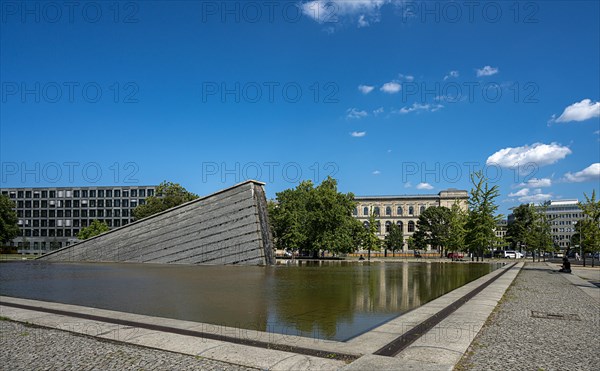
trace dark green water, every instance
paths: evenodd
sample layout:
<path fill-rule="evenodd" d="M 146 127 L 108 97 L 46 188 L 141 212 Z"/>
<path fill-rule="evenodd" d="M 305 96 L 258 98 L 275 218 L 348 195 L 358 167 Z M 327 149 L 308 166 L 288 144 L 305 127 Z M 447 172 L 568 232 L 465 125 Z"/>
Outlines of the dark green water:
<path fill-rule="evenodd" d="M 0 263 L 0 294 L 10 296 L 79 305 L 249 329 L 343 341 L 355 336 L 486 274 L 497 268 L 498 264 L 414 263 L 301 262 L 293 265 L 279 265 L 271 267 L 221 266 L 193 266 L 130 264 L 87 264 L 30 262 Z"/>

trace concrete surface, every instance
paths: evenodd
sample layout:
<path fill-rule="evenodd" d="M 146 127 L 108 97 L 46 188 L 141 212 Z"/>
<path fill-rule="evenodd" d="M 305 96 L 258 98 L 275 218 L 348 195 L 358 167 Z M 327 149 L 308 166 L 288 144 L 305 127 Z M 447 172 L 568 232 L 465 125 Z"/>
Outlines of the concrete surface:
<path fill-rule="evenodd" d="M 0 314 L 14 321 L 25 322 L 45 327 L 127 344 L 205 358 L 216 361 L 256 368 L 278 370 L 330 370 L 344 368 L 351 370 L 364 369 L 424 369 L 438 370 L 451 368 L 462 355 L 492 309 L 514 277 L 519 267 L 513 268 L 456 311 L 449 317 L 396 357 L 379 356 L 371 354 L 488 280 L 502 273 L 504 267 L 459 288 L 379 327 L 345 342 L 340 342 L 238 329 L 209 324 L 140 315 L 79 306 L 7 297 L 0 297 Z M 212 338 L 185 335 L 114 323 L 108 321 L 87 319 L 44 312 L 41 308 L 65 311 L 148 324 L 166 326 L 175 329 L 184 329 L 225 336 L 233 339 L 252 340 L 270 343 L 274 345 L 319 350 L 321 356 L 305 355 L 287 351 L 251 346 Z M 9 307 L 6 303 L 13 303 L 41 307 L 36 310 Z M 352 360 L 334 357 L 334 353 L 355 356 Z"/>
<path fill-rule="evenodd" d="M 83 262 L 132 262 L 155 263 L 201 264 L 243 264 L 254 265 L 275 263 L 269 226 L 263 182 L 247 181 L 237 185 L 181 205 L 91 238 L 84 241 L 47 254 L 37 259 L 52 261 Z"/>

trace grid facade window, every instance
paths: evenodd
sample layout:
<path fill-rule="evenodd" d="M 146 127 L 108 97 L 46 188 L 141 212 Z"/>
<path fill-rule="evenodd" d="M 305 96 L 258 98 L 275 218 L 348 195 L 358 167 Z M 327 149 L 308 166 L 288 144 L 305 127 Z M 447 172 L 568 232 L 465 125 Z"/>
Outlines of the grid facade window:
<path fill-rule="evenodd" d="M 19 235 L 9 243 L 13 246 L 19 246 L 26 253 L 39 253 L 39 249 L 46 250 L 55 249 L 61 246 L 66 246 L 78 242 L 77 235 L 81 228 L 88 227 L 95 218 L 104 222 L 112 229 L 128 224 L 133 221 L 133 208 L 146 202 L 144 198 L 155 194 L 155 186 L 126 186 L 118 187 L 20 188 L 6 188 L 0 189 L 0 193 L 7 196 L 15 202 L 15 210 L 18 217 Z M 38 251 L 31 250 L 35 246 Z"/>

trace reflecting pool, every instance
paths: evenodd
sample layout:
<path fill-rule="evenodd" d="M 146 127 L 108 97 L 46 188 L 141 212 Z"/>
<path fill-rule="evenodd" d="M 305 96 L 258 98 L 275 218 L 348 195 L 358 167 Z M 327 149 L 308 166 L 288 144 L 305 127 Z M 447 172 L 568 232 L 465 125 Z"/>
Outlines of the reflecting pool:
<path fill-rule="evenodd" d="M 249 329 L 341 341 L 353 337 L 442 295 L 498 268 L 499 264 L 479 263 L 446 263 L 390 262 L 381 263 L 330 261 L 316 262 L 304 261 L 267 267 L 229 266 L 197 266 L 96 263 L 55 263 L 28 261 L 0 263 L 0 295 L 72 304 Z"/>

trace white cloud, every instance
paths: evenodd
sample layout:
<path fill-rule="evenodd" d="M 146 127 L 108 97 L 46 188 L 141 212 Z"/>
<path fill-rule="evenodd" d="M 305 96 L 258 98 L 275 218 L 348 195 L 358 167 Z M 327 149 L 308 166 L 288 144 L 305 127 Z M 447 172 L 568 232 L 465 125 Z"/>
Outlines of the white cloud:
<path fill-rule="evenodd" d="M 424 189 L 429 190 L 433 189 L 434 187 L 428 183 L 424 183 L 424 182 L 416 185 L 416 188 L 422 190 Z"/>
<path fill-rule="evenodd" d="M 378 170 L 376 170 L 371 173 L 374 175 L 379 175 L 382 173 Z"/>
<path fill-rule="evenodd" d="M 598 130 L 594 132 L 594 134 L 599 135 L 600 135 L 600 130 Z"/>
<path fill-rule="evenodd" d="M 393 94 L 397 93 L 401 90 L 401 86 L 398 82 L 394 81 L 386 83 L 379 89 L 382 91 L 389 94 Z"/>
<path fill-rule="evenodd" d="M 455 78 L 459 77 L 459 72 L 455 70 L 453 70 L 449 72 L 448 75 L 444 76 L 444 80 L 446 80 L 450 78 Z"/>
<path fill-rule="evenodd" d="M 477 69 L 476 71 L 477 77 L 487 76 L 491 76 L 496 74 L 500 71 L 498 70 L 500 69 L 487 65 L 480 69 Z"/>
<path fill-rule="evenodd" d="M 428 104 L 424 104 L 414 103 L 410 106 L 404 107 L 399 110 L 393 112 L 396 113 L 405 114 L 413 112 L 419 112 L 424 111 L 435 112 L 443 108 L 444 108 L 444 106 L 440 104 L 434 104 L 436 105 Z"/>
<path fill-rule="evenodd" d="M 358 26 L 359 28 L 368 27 L 370 25 L 368 21 L 365 20 L 365 15 L 360 15 L 359 19 L 358 20 Z"/>
<path fill-rule="evenodd" d="M 580 102 L 577 102 L 565 108 L 562 114 L 557 118 L 554 114 L 548 123 L 564 123 L 574 121 L 581 122 L 596 117 L 600 117 L 600 102 L 593 102 L 589 99 L 584 99 Z"/>
<path fill-rule="evenodd" d="M 531 190 L 526 188 L 514 193 L 509 194 L 509 197 L 518 197 L 518 201 L 522 203 L 540 203 L 552 199 L 553 195 L 550 193 L 544 194 L 541 189 L 535 189 L 532 194 Z"/>
<path fill-rule="evenodd" d="M 509 147 L 500 150 L 487 158 L 486 165 L 497 165 L 504 168 L 527 170 L 531 170 L 531 167 L 535 166 L 539 167 L 552 164 L 564 158 L 573 152 L 568 147 L 555 143 L 548 144 L 540 143 L 535 143 L 531 146 L 527 145 L 513 148 Z"/>
<path fill-rule="evenodd" d="M 399 74 L 399 77 L 404 79 L 409 82 L 415 81 L 414 80 L 414 76 L 410 75 L 407 75 Z"/>
<path fill-rule="evenodd" d="M 367 133 L 364 131 L 360 132 L 355 131 L 350 133 L 350 135 L 353 137 L 364 137 Z"/>
<path fill-rule="evenodd" d="M 358 88 L 359 91 L 364 94 L 368 94 L 374 90 L 374 86 L 364 85 L 359 85 Z"/>
<path fill-rule="evenodd" d="M 359 110 L 355 108 L 351 108 L 346 111 L 346 117 L 349 119 L 359 119 L 368 116 L 368 114 L 367 112 L 363 110 Z"/>
<path fill-rule="evenodd" d="M 600 181 L 600 163 L 594 163 L 582 170 L 573 174 L 569 172 L 565 174 L 564 179 L 568 182 L 579 182 L 596 181 Z"/>
<path fill-rule="evenodd" d="M 410 188 L 412 187 L 412 183 L 411 182 L 407 182 L 405 183 L 404 184 L 404 188 Z"/>
<path fill-rule="evenodd" d="M 517 188 L 518 187 L 536 188 L 549 187 L 552 185 L 552 180 L 548 178 L 532 178 L 525 182 L 518 184 Z"/>
<path fill-rule="evenodd" d="M 384 108 L 382 107 L 380 107 L 373 111 L 373 113 L 376 117 L 377 116 L 380 114 L 384 113 Z"/>
<path fill-rule="evenodd" d="M 509 193 L 508 197 L 520 197 L 527 196 L 529 193 L 529 189 L 525 188 L 522 189 L 518 191 L 513 193 Z"/>
<path fill-rule="evenodd" d="M 390 3 L 397 2 L 400 0 L 354 0 L 350 1 L 340 0 L 314 0 L 312 1 L 302 2 L 300 6 L 303 13 L 315 21 L 321 24 L 332 24 L 330 23 L 340 24 L 349 21 L 353 23 L 356 21 L 359 28 L 366 27 L 372 22 L 378 22 L 380 17 L 380 10 L 383 5 Z"/>

